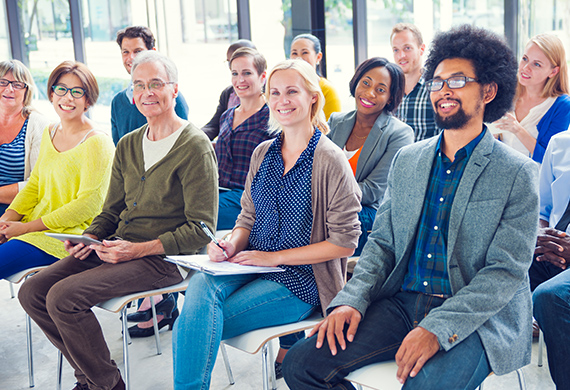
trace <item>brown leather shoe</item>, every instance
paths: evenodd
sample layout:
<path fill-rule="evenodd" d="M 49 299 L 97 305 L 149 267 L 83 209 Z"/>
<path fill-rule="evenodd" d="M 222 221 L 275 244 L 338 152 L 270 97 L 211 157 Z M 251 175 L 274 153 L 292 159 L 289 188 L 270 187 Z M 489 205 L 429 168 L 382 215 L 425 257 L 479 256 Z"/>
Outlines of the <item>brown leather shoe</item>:
<path fill-rule="evenodd" d="M 113 388 L 112 390 L 124 390 L 126 389 L 124 381 L 123 382 L 122 378 L 121 376 L 118 382 Z"/>

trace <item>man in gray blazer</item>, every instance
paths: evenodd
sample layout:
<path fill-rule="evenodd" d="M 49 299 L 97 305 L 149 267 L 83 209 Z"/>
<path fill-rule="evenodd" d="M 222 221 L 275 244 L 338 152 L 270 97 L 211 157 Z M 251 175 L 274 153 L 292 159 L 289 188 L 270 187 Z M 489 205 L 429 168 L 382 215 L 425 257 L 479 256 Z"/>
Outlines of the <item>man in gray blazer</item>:
<path fill-rule="evenodd" d="M 384 199 L 378 211 L 374 227 L 351 279 L 328 307 L 329 316 L 313 329 L 309 339 L 299 342 L 288 352 L 283 365 L 284 376 L 290 389 L 351 389 L 352 385 L 343 379 L 348 373 L 371 363 L 395 359 L 398 366 L 397 378 L 405 389 L 474 389 L 493 371 L 500 376 L 530 363 L 531 349 L 531 300 L 527 273 L 532 260 L 538 220 L 537 168 L 535 163 L 496 141 L 483 124 L 500 118 L 510 107 L 515 92 L 517 64 L 511 51 L 502 39 L 489 31 L 465 25 L 437 35 L 426 63 L 426 79 L 438 126 L 445 130 L 439 136 L 402 148 L 394 158 Z"/>

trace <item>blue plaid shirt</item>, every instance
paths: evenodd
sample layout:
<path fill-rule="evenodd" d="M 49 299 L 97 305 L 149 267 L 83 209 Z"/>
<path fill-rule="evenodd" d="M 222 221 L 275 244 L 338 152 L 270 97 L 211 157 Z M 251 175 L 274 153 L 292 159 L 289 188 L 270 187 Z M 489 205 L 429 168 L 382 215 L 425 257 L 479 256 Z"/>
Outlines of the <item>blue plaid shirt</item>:
<path fill-rule="evenodd" d="M 396 116 L 411 127 L 414 131 L 415 138 L 415 142 L 438 135 L 441 131 L 437 126 L 435 122 L 433 108 L 430 98 L 430 93 L 425 86 L 425 81 L 423 75 L 414 88 L 409 94 L 404 96 L 396 112 Z"/>
<path fill-rule="evenodd" d="M 234 120 L 235 107 L 229 109 L 223 113 L 220 119 L 220 130 L 217 141 L 215 146 L 215 150 L 218 163 L 219 186 L 234 189 L 244 189 L 246 178 L 249 168 L 251 156 L 255 148 L 264 141 L 273 138 L 277 135 L 278 131 L 269 129 L 268 124 L 270 111 L 266 104 L 260 110 L 248 118 L 242 123 L 234 129 L 232 129 Z"/>
<path fill-rule="evenodd" d="M 474 149 L 483 137 L 486 131 L 486 126 L 481 134 L 464 147 L 457 151 L 453 163 L 441 150 L 442 135 L 440 135 L 431 172 L 415 243 L 415 248 L 408 265 L 408 270 L 402 286 L 402 290 L 433 294 L 442 294 L 450 296 L 452 294 L 447 267 L 447 245 L 449 222 L 449 217 L 455 195 L 465 168 Z"/>

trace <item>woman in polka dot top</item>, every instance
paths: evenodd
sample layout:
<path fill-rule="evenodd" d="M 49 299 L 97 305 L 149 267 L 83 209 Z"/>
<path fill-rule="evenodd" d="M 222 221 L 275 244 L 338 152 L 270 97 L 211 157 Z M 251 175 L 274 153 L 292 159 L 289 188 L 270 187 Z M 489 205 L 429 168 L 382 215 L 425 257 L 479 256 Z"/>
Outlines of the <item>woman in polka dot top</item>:
<path fill-rule="evenodd" d="M 313 68 L 301 60 L 288 60 L 280 63 L 269 73 L 266 90 L 271 114 L 270 124 L 281 129 L 278 138 L 261 143 L 253 154 L 242 200 L 242 210 L 229 241 L 219 241 L 231 262 L 257 266 L 278 266 L 285 271 L 279 273 L 224 276 L 215 276 L 199 273 L 191 279 L 187 292 L 183 310 L 175 326 L 173 342 L 175 389 L 199 389 L 208 387 L 220 341 L 259 328 L 297 322 L 307 317 L 320 307 L 323 311 L 343 286 L 346 270 L 346 258 L 354 253 L 360 232 L 358 217 L 361 193 L 347 160 L 341 150 L 324 135 L 329 131 L 321 110 L 324 99 L 319 86 L 319 79 Z M 213 261 L 227 261 L 224 253 L 212 243 L 207 249 Z"/>

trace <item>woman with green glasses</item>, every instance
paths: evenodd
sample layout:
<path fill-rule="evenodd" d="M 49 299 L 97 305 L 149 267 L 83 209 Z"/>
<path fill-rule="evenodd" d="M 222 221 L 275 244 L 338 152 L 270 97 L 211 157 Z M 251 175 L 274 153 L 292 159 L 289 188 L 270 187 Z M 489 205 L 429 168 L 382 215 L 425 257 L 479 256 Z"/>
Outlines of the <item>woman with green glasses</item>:
<path fill-rule="evenodd" d="M 0 62 L 0 216 L 4 212 L 16 195 L 24 186 L 38 157 L 42 131 L 49 124 L 48 120 L 31 107 L 35 86 L 31 73 L 24 64 L 17 60 L 8 60 Z"/>
<path fill-rule="evenodd" d="M 67 255 L 62 242 L 46 236 L 44 232 L 81 234 L 101 210 L 108 186 L 114 149 L 113 142 L 109 136 L 96 129 L 94 123 L 84 114 L 96 101 L 99 93 L 98 86 L 94 76 L 84 64 L 67 60 L 55 68 L 48 80 L 48 97 L 61 121 L 57 124 L 44 127 L 37 162 L 27 183 L 0 218 L 0 279 L 27 268 L 50 264 Z M 8 88 L 19 87 L 13 83 Z"/>

